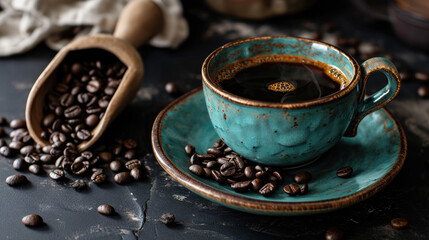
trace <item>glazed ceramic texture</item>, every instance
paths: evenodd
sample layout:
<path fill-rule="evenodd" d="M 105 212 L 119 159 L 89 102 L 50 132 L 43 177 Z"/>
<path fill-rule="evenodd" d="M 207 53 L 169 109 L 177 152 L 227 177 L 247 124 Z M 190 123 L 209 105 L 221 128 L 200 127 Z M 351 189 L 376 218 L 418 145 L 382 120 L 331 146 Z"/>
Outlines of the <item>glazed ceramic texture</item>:
<path fill-rule="evenodd" d="M 188 144 L 195 145 L 197 153 L 204 153 L 218 138 L 217 134 L 210 123 L 209 115 L 205 107 L 205 97 L 200 90 L 196 90 L 175 101 L 158 115 L 152 131 L 152 142 L 155 154 L 161 166 L 174 178 L 191 190 L 205 198 L 225 206 L 250 213 L 275 215 L 294 215 L 311 214 L 325 212 L 346 207 L 370 197 L 388 184 L 397 174 L 403 165 L 406 153 L 406 140 L 402 129 L 393 117 L 384 108 L 368 115 L 361 123 L 356 137 L 350 138 L 342 138 L 337 145 L 320 157 L 320 159 L 308 166 L 299 169 L 286 171 L 285 179 L 279 188 L 272 196 L 266 197 L 254 192 L 237 193 L 228 186 L 219 184 L 213 180 L 199 177 L 189 172 L 189 159 L 184 150 L 184 146 Z M 313 179 L 309 184 L 309 192 L 305 195 L 290 197 L 281 190 L 285 185 L 291 183 L 292 176 L 296 173 L 304 170 L 312 173 Z M 336 170 L 345 166 L 351 166 L 354 170 L 353 177 L 346 179 L 336 177 Z"/>
<path fill-rule="evenodd" d="M 316 158 L 334 146 L 346 132 L 348 136 L 355 136 L 357 126 L 362 118 L 370 112 L 381 107 L 395 96 L 399 88 L 399 82 L 396 69 L 388 60 L 381 58 L 370 59 L 363 64 L 363 77 L 361 81 L 361 71 L 355 60 L 347 54 L 332 46 L 311 40 L 285 37 L 267 37 L 244 40 L 219 48 L 208 57 L 203 65 L 203 86 L 206 104 L 213 127 L 220 138 L 235 151 L 245 157 L 263 164 L 286 166 L 298 166 L 306 163 Z M 242 98 L 226 92 L 219 87 L 213 79 L 220 78 L 219 71 L 229 64 L 256 56 L 262 55 L 268 59 L 276 55 L 289 55 L 298 59 L 303 58 L 325 63 L 332 67 L 330 71 L 340 70 L 345 76 L 338 73 L 334 77 L 344 78 L 349 81 L 342 90 L 334 94 L 306 102 L 287 104 L 261 102 Z M 378 70 L 383 71 L 388 79 L 388 85 L 371 97 L 364 98 L 364 91 L 367 78 L 372 72 Z"/>

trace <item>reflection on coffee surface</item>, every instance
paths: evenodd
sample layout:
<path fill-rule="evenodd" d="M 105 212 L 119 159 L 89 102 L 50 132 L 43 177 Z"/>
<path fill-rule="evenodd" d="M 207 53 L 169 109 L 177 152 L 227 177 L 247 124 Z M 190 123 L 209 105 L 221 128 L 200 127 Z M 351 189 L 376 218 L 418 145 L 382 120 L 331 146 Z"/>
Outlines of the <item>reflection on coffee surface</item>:
<path fill-rule="evenodd" d="M 342 89 L 346 82 L 336 77 L 341 76 L 345 76 L 339 70 L 321 62 L 312 61 L 310 65 L 305 60 L 297 62 L 286 61 L 264 62 L 257 64 L 258 60 L 253 59 L 252 64 L 234 63 L 227 66 L 228 70 L 228 74 L 224 74 L 222 79 L 218 82 L 221 88 L 235 95 L 250 99 L 269 102 L 290 103 L 313 100 L 330 95 Z M 234 64 L 238 64 L 242 67 L 237 68 Z M 328 76 L 331 75 L 337 79 Z"/>

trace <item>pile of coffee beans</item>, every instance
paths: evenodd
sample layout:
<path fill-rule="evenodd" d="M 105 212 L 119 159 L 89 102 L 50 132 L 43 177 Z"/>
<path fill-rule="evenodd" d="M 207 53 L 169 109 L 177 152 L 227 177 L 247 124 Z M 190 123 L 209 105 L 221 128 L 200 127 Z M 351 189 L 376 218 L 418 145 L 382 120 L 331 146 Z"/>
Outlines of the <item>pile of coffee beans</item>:
<path fill-rule="evenodd" d="M 44 130 L 41 134 L 42 138 L 49 141 L 52 145 L 61 146 L 67 143 L 78 144 L 91 138 L 91 132 L 102 118 L 107 107 L 111 99 L 119 85 L 124 74 L 127 68 L 121 63 L 117 61 L 112 61 L 104 60 L 85 61 L 73 62 L 65 61 L 62 68 L 57 75 L 55 86 L 47 95 L 44 107 L 44 116 L 41 123 Z"/>

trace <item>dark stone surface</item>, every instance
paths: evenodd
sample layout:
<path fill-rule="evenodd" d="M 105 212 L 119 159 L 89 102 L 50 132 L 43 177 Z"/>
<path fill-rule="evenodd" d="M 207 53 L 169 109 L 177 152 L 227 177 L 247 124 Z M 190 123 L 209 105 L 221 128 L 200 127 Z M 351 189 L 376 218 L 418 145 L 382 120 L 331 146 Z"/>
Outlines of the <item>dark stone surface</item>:
<path fill-rule="evenodd" d="M 429 55 L 405 45 L 395 37 L 389 24 L 369 21 L 353 6 L 341 1 L 339 6 L 333 8 L 335 1 L 323 1 L 308 12 L 292 16 L 282 17 L 260 22 L 246 21 L 220 15 L 211 11 L 201 3 L 186 0 L 185 9 L 191 28 L 191 37 L 177 50 L 143 47 L 139 49 L 145 64 L 145 78 L 137 97 L 109 129 L 118 135 L 134 137 L 138 142 L 149 177 L 139 182 L 121 186 L 113 182 L 113 174 L 108 171 L 109 184 L 98 186 L 92 183 L 87 190 L 78 191 L 55 182 L 45 175 L 37 176 L 24 171 L 31 183 L 20 187 L 12 188 L 3 183 L 7 176 L 18 173 L 12 168 L 12 159 L 0 158 L 0 227 L 0 239 L 208 239 L 304 239 L 323 239 L 326 230 L 334 225 L 343 230 L 348 239 L 427 239 L 429 235 L 428 183 L 429 119 L 429 102 L 418 98 L 416 91 L 419 86 L 418 82 L 405 82 L 397 99 L 388 107 L 400 120 L 405 129 L 408 140 L 408 156 L 402 171 L 389 186 L 368 200 L 346 209 L 320 215 L 293 217 L 274 217 L 260 216 L 239 212 L 223 207 L 199 197 L 176 182 L 163 171 L 154 158 L 150 144 L 150 132 L 153 121 L 159 111 L 174 99 L 164 91 L 164 84 L 174 80 L 182 93 L 201 85 L 200 69 L 203 61 L 210 52 L 221 45 L 236 39 L 261 35 L 294 34 L 329 20 L 337 23 L 345 36 L 356 37 L 382 45 L 386 51 L 401 58 L 416 71 L 428 71 Z M 41 45 L 30 52 L 17 56 L 0 59 L 0 113 L 9 119 L 23 117 L 27 95 L 33 83 L 56 53 Z M 39 228 L 27 228 L 20 222 L 23 216 L 34 213 L 41 215 L 46 225 Z M 409 220 L 409 228 L 402 230 L 397 230 L 390 226 L 390 220 L 396 217 L 403 217 Z M 109 217 L 97 213 L 97 207 L 101 204 L 111 204 L 119 214 Z M 177 225 L 166 227 L 159 219 L 166 211 L 175 214 Z M 373 92 L 384 84 L 384 80 L 376 76 L 368 84 Z"/>

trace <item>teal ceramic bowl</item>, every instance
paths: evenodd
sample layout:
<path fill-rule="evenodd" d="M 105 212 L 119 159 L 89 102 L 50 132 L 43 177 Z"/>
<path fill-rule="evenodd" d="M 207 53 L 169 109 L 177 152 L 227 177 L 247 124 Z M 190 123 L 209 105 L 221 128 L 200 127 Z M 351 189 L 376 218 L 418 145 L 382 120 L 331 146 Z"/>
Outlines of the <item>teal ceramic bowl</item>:
<path fill-rule="evenodd" d="M 355 136 L 357 127 L 362 118 L 371 112 L 380 108 L 395 97 L 400 87 L 400 83 L 397 71 L 391 62 L 383 58 L 376 58 L 370 59 L 363 63 L 361 68 L 350 55 L 335 47 L 318 41 L 299 38 L 277 36 L 279 37 L 261 37 L 237 41 L 226 45 L 219 48 L 209 55 L 202 66 L 203 86 L 206 104 L 210 119 L 217 134 L 227 145 L 246 158 L 264 164 L 286 166 L 290 167 L 302 165 L 315 159 L 338 143 L 343 135 L 350 136 Z M 222 89 L 219 83 L 243 68 L 266 62 L 275 62 L 288 57 L 290 61 L 318 66 L 330 66 L 327 72 L 331 78 L 342 84 L 342 89 L 335 93 L 318 99 L 295 103 L 277 103 L 258 101 L 241 97 L 230 93 Z M 368 76 L 375 71 L 382 71 L 389 82 L 383 89 L 371 96 L 365 98 L 365 87 Z"/>
<path fill-rule="evenodd" d="M 319 161 L 300 169 L 285 171 L 284 181 L 273 195 L 265 197 L 256 192 L 239 193 L 232 190 L 229 185 L 222 185 L 211 179 L 199 177 L 191 173 L 188 169 L 190 165 L 189 159 L 183 147 L 188 144 L 194 145 L 197 153 L 204 153 L 218 138 L 217 134 L 213 128 L 206 107 L 203 93 L 201 89 L 196 89 L 179 98 L 160 112 L 154 123 L 152 130 L 152 144 L 155 156 L 162 167 L 173 178 L 195 193 L 209 200 L 230 208 L 251 213 L 269 215 L 297 215 L 321 213 L 343 208 L 367 199 L 382 189 L 398 174 L 404 163 L 406 154 L 407 146 L 404 133 L 400 125 L 387 110 L 383 108 L 372 113 L 362 120 L 356 136 L 352 138 L 342 138 L 338 144 L 332 149 L 321 156 Z M 301 171 L 308 171 L 314 176 L 308 184 L 309 190 L 307 194 L 293 197 L 283 193 L 282 188 L 287 184 L 292 183 L 293 175 Z M 336 171 L 345 166 L 350 166 L 354 169 L 352 178 L 343 179 L 336 176 Z"/>

